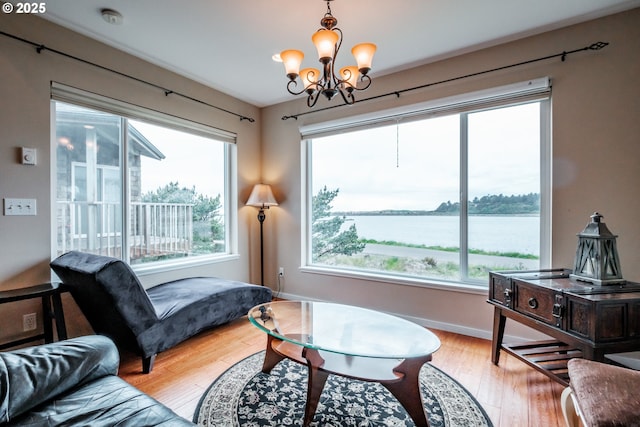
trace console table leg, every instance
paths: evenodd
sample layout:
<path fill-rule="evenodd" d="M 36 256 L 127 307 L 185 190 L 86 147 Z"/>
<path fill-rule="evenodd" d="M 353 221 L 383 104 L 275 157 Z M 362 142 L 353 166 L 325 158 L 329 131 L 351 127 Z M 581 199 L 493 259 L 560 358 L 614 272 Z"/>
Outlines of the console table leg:
<path fill-rule="evenodd" d="M 500 353 L 500 350 L 502 345 L 505 326 L 506 321 L 506 317 L 502 314 L 502 310 L 496 306 L 494 309 L 493 333 L 492 342 L 492 354 L 491 359 L 494 365 L 498 365 Z"/>

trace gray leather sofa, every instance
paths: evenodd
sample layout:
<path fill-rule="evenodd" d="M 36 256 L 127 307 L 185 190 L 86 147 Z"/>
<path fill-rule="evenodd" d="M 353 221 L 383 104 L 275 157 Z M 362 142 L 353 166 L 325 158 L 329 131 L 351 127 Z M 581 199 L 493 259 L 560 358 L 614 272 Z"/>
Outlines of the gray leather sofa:
<path fill-rule="evenodd" d="M 145 290 L 128 264 L 117 258 L 72 251 L 52 260 L 51 267 L 71 293 L 75 301 L 96 333 L 110 337 L 118 347 L 130 350 L 142 357 L 144 373 L 149 373 L 152 369 L 156 354 L 168 349 L 202 331 L 231 321 L 246 315 L 250 309 L 256 305 L 270 301 L 272 297 L 272 291 L 266 287 L 212 277 L 193 277 L 164 283 Z"/>
<path fill-rule="evenodd" d="M 103 336 L 91 335 L 48 344 L 0 353 L 0 425 L 23 426 L 194 426 L 191 422 L 177 415 L 170 409 L 118 377 L 119 356 L 117 348 L 111 340 Z"/>

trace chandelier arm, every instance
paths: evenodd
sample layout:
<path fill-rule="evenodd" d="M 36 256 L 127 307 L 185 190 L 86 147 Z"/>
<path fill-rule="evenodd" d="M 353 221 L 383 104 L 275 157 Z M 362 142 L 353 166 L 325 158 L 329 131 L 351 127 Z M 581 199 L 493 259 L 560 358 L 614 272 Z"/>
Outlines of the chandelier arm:
<path fill-rule="evenodd" d="M 292 90 L 292 87 L 297 87 L 298 84 L 296 80 L 290 80 L 287 84 L 287 90 L 290 94 L 295 95 L 299 95 L 305 92 L 309 92 L 307 91 L 310 89 L 304 88 L 298 92 L 297 92 L 294 90 Z"/>
<path fill-rule="evenodd" d="M 322 93 L 319 89 L 318 91 L 309 93 L 307 99 L 307 106 L 310 108 L 314 107 L 318 100 L 320 93 Z"/>
<path fill-rule="evenodd" d="M 342 43 L 343 38 L 343 34 L 340 28 L 336 27 L 332 29 L 339 34 L 339 39 L 335 46 L 334 51 L 333 58 L 332 56 L 330 71 L 331 75 L 331 79 L 335 87 L 337 88 L 340 80 L 336 75 L 335 70 L 336 59 L 340 50 Z"/>
<path fill-rule="evenodd" d="M 345 90 L 344 88 L 339 87 L 339 92 L 346 105 L 352 105 L 355 103 L 355 99 L 353 95 L 353 90 L 350 90 L 352 86 L 350 85 L 349 84 L 349 88 Z M 345 94 L 346 91 L 346 96 Z"/>
<path fill-rule="evenodd" d="M 360 80 L 361 82 L 365 82 L 365 84 L 363 87 L 357 88 L 359 87 L 354 87 L 355 90 L 359 90 L 360 91 L 365 90 L 371 85 L 372 81 L 372 80 L 369 75 L 363 75 L 365 74 L 361 75 Z"/>

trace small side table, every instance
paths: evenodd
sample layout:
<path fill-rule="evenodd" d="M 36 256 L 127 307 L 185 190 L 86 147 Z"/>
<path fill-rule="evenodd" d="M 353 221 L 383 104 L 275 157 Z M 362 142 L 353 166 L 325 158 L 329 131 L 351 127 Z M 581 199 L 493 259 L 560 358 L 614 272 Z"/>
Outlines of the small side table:
<path fill-rule="evenodd" d="M 50 343 L 54 341 L 53 330 L 53 322 L 55 321 L 57 335 L 59 340 L 63 340 L 67 339 L 66 328 L 61 297 L 61 293 L 68 290 L 60 283 L 46 283 L 28 287 L 4 291 L 0 291 L 0 304 L 36 298 L 41 298 L 42 303 L 43 321 L 43 333 L 13 341 L 6 343 L 0 344 L 0 350 L 39 340 L 44 339 L 45 343 Z"/>
<path fill-rule="evenodd" d="M 625 367 L 635 370 L 640 370 L 640 351 L 634 351 L 632 352 L 628 352 L 608 354 L 605 355 L 605 359 L 612 361 L 616 364 Z"/>

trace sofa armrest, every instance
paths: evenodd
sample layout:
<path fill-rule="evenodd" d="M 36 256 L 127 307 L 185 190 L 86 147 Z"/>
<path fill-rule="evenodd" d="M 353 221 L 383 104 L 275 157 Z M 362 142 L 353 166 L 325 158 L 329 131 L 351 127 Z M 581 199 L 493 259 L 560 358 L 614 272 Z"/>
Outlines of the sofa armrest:
<path fill-rule="evenodd" d="M 70 339 L 64 341 L 0 353 L 0 423 L 5 423 L 39 405 L 72 388 L 104 376 L 117 374 L 119 363 L 119 355 L 116 347 L 110 339 L 102 336 L 94 335 Z"/>

